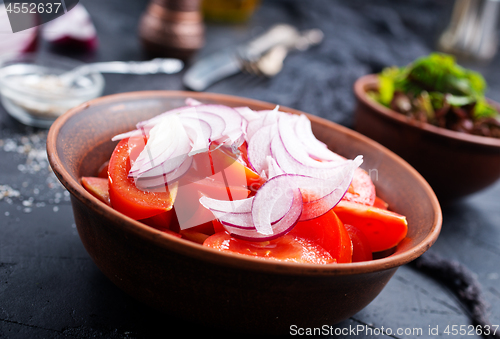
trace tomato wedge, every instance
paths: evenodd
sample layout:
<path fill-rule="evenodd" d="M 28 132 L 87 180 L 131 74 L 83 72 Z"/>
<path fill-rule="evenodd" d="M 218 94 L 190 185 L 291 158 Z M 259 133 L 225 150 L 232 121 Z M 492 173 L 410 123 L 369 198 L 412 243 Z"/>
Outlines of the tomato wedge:
<path fill-rule="evenodd" d="M 390 211 L 366 205 L 345 201 L 341 201 L 333 209 L 340 219 L 346 224 L 352 225 L 361 230 L 368 238 L 372 251 L 376 252 L 389 249 L 397 245 L 407 235 L 407 224 L 406 217 Z"/>
<path fill-rule="evenodd" d="M 108 179 L 108 170 L 109 160 L 105 162 L 104 162 L 98 170 L 98 174 L 97 177 L 100 178 Z"/>
<path fill-rule="evenodd" d="M 373 205 L 375 207 L 387 210 L 388 208 L 388 203 L 383 200 L 377 196 Z"/>
<path fill-rule="evenodd" d="M 223 182 L 216 180 L 210 177 L 196 181 L 191 181 L 187 176 L 179 181 L 179 187 L 174 205 L 177 218 L 181 229 L 185 229 L 197 226 L 212 221 L 214 217 L 211 211 L 205 208 L 199 203 L 199 199 L 204 195 L 214 199 L 223 200 L 240 200 L 248 197 L 250 192 L 246 187 L 240 186 L 226 186 Z M 198 231 L 205 233 L 201 228 Z M 215 178 L 221 174 L 216 173 Z"/>
<path fill-rule="evenodd" d="M 204 241 L 203 246 L 211 247 L 220 251 L 234 253 L 265 259 L 290 262 L 320 264 L 334 263 L 335 261 L 327 251 L 313 241 L 294 234 L 289 233 L 274 240 L 262 242 L 251 242 L 233 238 L 226 232 L 218 232 L 208 238 Z"/>
<path fill-rule="evenodd" d="M 214 219 L 212 222 L 215 233 L 219 232 L 223 232 L 225 230 L 224 227 L 218 219 Z"/>
<path fill-rule="evenodd" d="M 195 231 L 191 229 L 187 229 L 189 230 L 182 230 L 180 231 L 180 235 L 185 239 L 201 244 L 203 244 L 205 240 L 210 236 L 204 233 Z"/>
<path fill-rule="evenodd" d="M 94 196 L 106 204 L 110 205 L 109 189 L 108 180 L 103 178 L 95 177 L 82 177 L 81 180 L 83 187 Z"/>
<path fill-rule="evenodd" d="M 235 154 L 232 153 L 224 147 L 221 147 L 209 152 L 200 153 L 193 156 L 194 165 L 188 174 L 194 179 L 193 181 L 207 177 L 211 177 L 224 183 L 228 186 L 240 186 L 251 187 L 257 183 L 259 184 L 256 190 L 263 183 L 263 179 L 245 164 L 243 157 L 237 158 Z"/>
<path fill-rule="evenodd" d="M 306 221 L 298 222 L 297 225 L 288 233 L 290 234 L 302 237 L 313 241 L 329 252 L 331 256 L 335 259 L 337 263 L 347 263 L 351 262 L 352 250 L 351 241 L 348 233 L 339 217 L 331 210 L 325 214 L 317 218 Z"/>
<path fill-rule="evenodd" d="M 352 262 L 356 262 L 369 261 L 373 259 L 373 254 L 369 242 L 369 240 L 363 232 L 357 228 L 351 225 L 345 224 L 344 225 L 350 237 L 352 244 L 353 251 L 352 258 Z"/>
<path fill-rule="evenodd" d="M 170 210 L 172 208 L 176 192 L 169 192 L 166 187 L 164 191 L 156 192 L 143 191 L 137 188 L 133 179 L 127 177 L 131 167 L 131 161 L 135 160 L 145 146 L 145 140 L 141 137 L 132 137 L 121 140 L 115 149 L 110 159 L 108 167 L 110 201 L 113 208 L 126 215 L 136 220 L 148 218 Z"/>
<path fill-rule="evenodd" d="M 212 223 L 214 219 L 212 212 L 200 205 L 199 200 L 203 195 L 218 200 L 240 200 L 248 197 L 251 192 L 248 188 L 248 180 L 260 181 L 262 179 L 257 174 L 240 162 L 231 154 L 223 146 L 209 152 L 200 153 L 193 156 L 193 164 L 191 168 L 179 181 L 179 185 L 176 198 L 174 205 L 178 221 L 181 229 L 193 228 L 193 230 L 202 233 L 211 235 L 215 232 Z"/>
<path fill-rule="evenodd" d="M 345 195 L 343 199 L 345 201 L 349 201 L 358 203 L 370 206 L 374 205 L 376 198 L 376 190 L 374 185 L 368 173 L 359 167 L 355 172 L 351 185 Z"/>
<path fill-rule="evenodd" d="M 150 226 L 159 230 L 164 231 L 170 230 L 170 229 L 172 218 L 174 214 L 173 210 L 169 210 L 171 211 L 164 212 L 148 218 L 139 220 L 140 221 Z"/>

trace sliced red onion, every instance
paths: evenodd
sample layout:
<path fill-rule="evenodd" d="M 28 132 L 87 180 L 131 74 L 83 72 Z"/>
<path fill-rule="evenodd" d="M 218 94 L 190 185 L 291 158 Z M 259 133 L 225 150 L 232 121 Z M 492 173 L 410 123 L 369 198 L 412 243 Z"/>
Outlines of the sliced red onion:
<path fill-rule="evenodd" d="M 247 155 L 249 163 L 256 173 L 260 173 L 267 169 L 267 156 L 271 156 L 271 141 L 277 130 L 277 125 L 269 125 L 263 127 L 256 132 L 254 136 L 250 141 L 248 145 L 248 151 Z"/>
<path fill-rule="evenodd" d="M 165 187 L 165 185 L 169 185 L 172 183 L 174 183 L 188 172 L 192 165 L 193 159 L 192 157 L 186 157 L 182 164 L 177 168 L 173 171 L 164 174 L 159 176 L 149 177 L 145 176 L 139 177 L 134 177 L 135 185 L 140 189 L 148 190 Z"/>
<path fill-rule="evenodd" d="M 185 117 L 182 117 L 181 120 L 184 128 L 191 142 L 191 151 L 187 154 L 190 156 L 200 153 L 206 152 L 209 150 L 212 130 L 209 124 L 205 121 L 197 119 Z"/>
<path fill-rule="evenodd" d="M 151 163 L 158 165 L 173 155 L 178 143 L 178 139 L 170 137 L 170 133 L 180 133 L 179 128 L 175 129 L 172 129 L 167 120 L 163 124 L 155 126 L 157 128 L 151 131 L 156 131 L 148 143 L 134 162 L 131 167 L 130 174 L 138 174 L 141 169 L 141 166 L 145 164 L 150 164 L 149 168 L 153 167 Z M 161 127 L 166 126 L 167 128 L 166 133 L 158 133 L 159 126 Z"/>
<path fill-rule="evenodd" d="M 339 155 L 329 150 L 325 144 L 317 139 L 314 135 L 312 131 L 311 125 L 311 121 L 304 115 L 300 115 L 296 121 L 294 126 L 295 136 L 303 145 L 305 149 L 309 156 L 317 160 L 332 161 L 338 161 L 342 159 Z"/>
<path fill-rule="evenodd" d="M 64 48 L 73 50 L 76 49 L 88 51 L 92 51 L 96 49 L 98 45 L 98 40 L 96 31 L 89 14 L 82 4 L 77 4 L 76 6 L 63 15 L 43 25 L 42 32 L 42 37 L 53 45 Z"/>
<path fill-rule="evenodd" d="M 339 201 L 343 198 L 351 183 L 355 172 L 362 162 L 362 156 L 358 156 L 353 160 L 346 160 L 342 167 L 337 169 L 334 174 L 328 180 L 314 178 L 303 176 L 297 176 L 295 179 L 297 184 L 300 188 L 303 198 L 304 210 L 300 220 L 309 220 L 323 215 L 337 205 Z"/>
<path fill-rule="evenodd" d="M 137 129 L 117 135 L 112 138 L 112 142 L 113 141 L 121 140 L 130 137 L 142 135 L 149 135 L 149 131 L 158 123 L 167 116 L 175 114 L 179 115 L 180 113 L 185 111 L 190 112 L 197 113 L 192 107 L 188 106 L 184 106 L 182 107 L 167 111 L 163 113 L 148 120 L 142 121 L 136 124 Z"/>
<path fill-rule="evenodd" d="M 307 117 L 307 116 L 302 113 L 296 121 L 295 128 L 295 132 L 297 136 L 300 136 L 301 141 L 305 141 L 304 146 L 310 144 L 317 147 L 327 148 L 327 145 L 315 137 L 312 131 L 311 121 Z"/>
<path fill-rule="evenodd" d="M 115 141 L 121 140 L 123 139 L 137 136 L 144 135 L 142 131 L 140 130 L 133 130 L 128 132 L 126 132 L 115 136 L 110 140 Z"/>
<path fill-rule="evenodd" d="M 245 199 L 232 201 L 227 201 L 214 199 L 204 196 L 200 197 L 200 203 L 206 208 L 210 210 L 219 221 L 225 225 L 242 229 L 254 229 L 251 211 L 252 203 L 254 198 L 253 197 Z"/>
<path fill-rule="evenodd" d="M 291 206 L 288 213 L 285 214 L 279 221 L 272 225 L 270 233 L 263 234 L 262 230 L 258 230 L 256 226 L 254 229 L 243 229 L 223 224 L 227 231 L 234 237 L 249 241 L 266 241 L 275 239 L 289 232 L 296 224 L 299 220 L 302 212 L 302 197 L 299 189 L 293 189 L 291 192 Z"/>
<path fill-rule="evenodd" d="M 248 107 L 235 107 L 234 109 L 248 122 L 249 122 L 256 119 L 260 119 L 261 115 Z"/>
<path fill-rule="evenodd" d="M 229 201 L 220 200 L 214 199 L 204 196 L 200 197 L 200 203 L 205 207 L 210 210 L 214 210 L 226 213 L 247 213 L 251 212 L 254 197 L 239 200 Z"/>
<path fill-rule="evenodd" d="M 265 159 L 267 160 L 268 173 L 267 177 L 270 179 L 276 176 L 281 175 L 286 173 L 278 166 L 278 165 L 273 157 L 269 156 Z"/>
<path fill-rule="evenodd" d="M 0 41 L 0 62 L 3 60 L 14 58 L 24 53 L 28 53 L 36 51 L 37 45 L 38 27 L 35 27 L 14 33 L 13 33 L 7 13 L 5 4 L 0 4 L 0 32 L 1 36 Z M 36 24 L 36 18 L 34 14 L 32 17 L 34 27 Z M 23 19 L 29 19 L 28 15 L 23 13 Z"/>
<path fill-rule="evenodd" d="M 314 178 L 327 179 L 332 176 L 336 168 L 342 166 L 343 162 L 328 163 L 332 167 L 326 168 L 318 168 L 305 165 L 299 162 L 293 157 L 289 154 L 287 150 L 284 146 L 282 141 L 280 137 L 276 137 L 272 139 L 271 147 L 273 156 L 281 170 L 289 174 L 296 174 L 314 177 Z"/>
<path fill-rule="evenodd" d="M 200 198 L 200 203 L 206 208 L 210 210 L 219 221 L 223 224 L 239 228 L 254 228 L 254 225 L 251 212 L 254 199 L 254 197 L 240 200 L 229 201 L 213 199 L 205 196 Z M 271 224 L 273 225 L 283 218 L 284 213 L 278 209 L 273 209 L 271 216 Z"/>
<path fill-rule="evenodd" d="M 218 115 L 209 112 L 189 111 L 185 111 L 178 116 L 182 119 L 181 120 L 185 118 L 196 119 L 203 121 L 209 125 L 211 132 L 209 136 L 210 141 L 216 141 L 221 139 L 224 135 L 224 131 L 226 127 L 226 123 L 224 119 Z"/>
<path fill-rule="evenodd" d="M 254 134 L 263 126 L 263 121 L 260 119 L 255 119 L 248 122 L 246 130 L 246 139 L 248 143 L 251 139 L 252 139 Z"/>
<path fill-rule="evenodd" d="M 256 132 L 265 126 L 276 124 L 278 120 L 280 114 L 285 114 L 276 110 L 267 110 L 265 111 L 256 111 L 260 118 L 250 120 L 246 131 L 247 137 L 247 142 L 251 140 Z"/>
<path fill-rule="evenodd" d="M 224 226 L 228 226 L 241 229 L 254 229 L 252 215 L 250 212 L 246 213 L 227 213 L 214 210 L 211 210 L 215 218 L 217 218 Z"/>
<path fill-rule="evenodd" d="M 295 124 L 300 116 L 287 114 L 282 114 L 279 119 L 278 124 L 278 129 L 279 135 L 285 148 L 287 153 L 291 156 L 298 162 L 306 166 L 316 168 L 326 168 L 336 165 L 329 162 L 320 162 L 311 158 L 303 145 L 298 138 L 294 132 L 295 130 Z"/>
<path fill-rule="evenodd" d="M 300 199 L 302 199 L 299 188 L 295 184 L 291 176 L 284 174 L 270 179 L 259 188 L 254 198 L 252 206 L 252 216 L 255 228 L 260 233 L 264 235 L 270 235 L 274 234 L 274 228 L 272 224 L 273 218 L 279 218 L 281 222 L 285 216 L 291 213 L 293 214 L 292 208 L 296 208 L 293 204 L 297 192 L 299 192 Z"/>
<path fill-rule="evenodd" d="M 171 172 L 180 166 L 184 162 L 185 158 L 191 149 L 190 142 L 181 121 L 177 116 L 174 115 L 164 119 L 150 131 L 148 142 L 129 172 L 137 177 L 146 176 L 156 176 Z"/>
<path fill-rule="evenodd" d="M 212 130 L 210 142 L 217 141 L 220 143 L 236 143 L 238 147 L 243 141 L 244 132 L 242 129 L 243 119 L 237 111 L 230 107 L 219 105 L 206 105 L 202 104 L 200 105 L 188 106 L 182 107 L 168 111 L 145 121 L 140 122 L 135 126 L 139 129 L 143 129 L 147 132 L 155 125 L 165 118 L 171 115 L 178 115 L 181 119 L 184 117 L 200 119 L 208 123 Z M 124 135 L 121 135 L 114 138 L 116 140 Z"/>
<path fill-rule="evenodd" d="M 240 140 L 243 134 L 242 128 L 242 122 L 243 118 L 236 110 L 230 107 L 221 105 L 201 105 L 197 106 L 194 106 L 198 112 L 206 112 L 218 115 L 225 121 L 225 128 L 222 134 L 229 139 L 230 143 L 234 143 Z M 221 141 L 225 143 L 225 140 Z"/>
<path fill-rule="evenodd" d="M 185 101 L 185 104 L 188 106 L 198 106 L 203 104 L 199 101 L 195 99 L 191 98 L 187 98 Z"/>

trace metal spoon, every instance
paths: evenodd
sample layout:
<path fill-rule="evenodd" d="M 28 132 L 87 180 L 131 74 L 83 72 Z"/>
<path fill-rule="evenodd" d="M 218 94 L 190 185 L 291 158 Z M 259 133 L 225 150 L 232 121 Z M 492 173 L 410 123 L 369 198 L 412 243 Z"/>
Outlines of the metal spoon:
<path fill-rule="evenodd" d="M 135 74 L 155 74 L 159 73 L 172 74 L 179 72 L 184 67 L 184 63 L 180 59 L 166 58 L 158 58 L 151 60 L 142 62 L 132 61 L 128 62 L 118 61 L 92 63 L 83 65 L 62 74 L 58 76 L 62 83 L 69 87 L 77 79 L 82 76 L 93 72 L 108 73 Z"/>

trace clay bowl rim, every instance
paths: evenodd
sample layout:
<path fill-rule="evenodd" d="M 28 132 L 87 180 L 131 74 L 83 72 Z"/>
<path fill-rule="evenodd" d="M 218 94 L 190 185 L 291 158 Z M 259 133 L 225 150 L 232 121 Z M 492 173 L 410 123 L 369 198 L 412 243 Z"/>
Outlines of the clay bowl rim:
<path fill-rule="evenodd" d="M 212 93 L 199 93 L 184 91 L 139 91 L 110 95 L 95 99 L 71 109 L 55 121 L 49 131 L 47 139 L 47 149 L 49 162 L 55 174 L 61 182 L 72 195 L 100 215 L 120 224 L 124 231 L 140 237 L 162 248 L 213 264 L 228 266 L 262 272 L 271 272 L 285 274 L 315 276 L 323 276 L 360 274 L 371 273 L 399 267 L 415 259 L 424 253 L 436 240 L 440 232 L 442 223 L 442 214 L 438 200 L 430 186 L 417 171 L 401 158 L 383 146 L 357 132 L 327 120 L 306 113 L 312 122 L 322 124 L 346 134 L 365 143 L 371 144 L 378 150 L 386 154 L 397 162 L 417 180 L 426 192 L 434 211 L 434 224 L 425 238 L 415 246 L 387 257 L 367 262 L 329 265 L 278 262 L 222 252 L 166 234 L 122 214 L 93 196 L 76 180 L 69 173 L 60 159 L 57 151 L 56 142 L 59 132 L 66 122 L 76 115 L 85 113 L 86 108 L 103 103 L 126 101 L 133 99 L 156 97 L 190 97 L 200 101 L 207 100 L 217 101 L 221 100 L 233 106 L 264 106 L 272 109 L 277 105 L 266 102 L 234 96 Z M 281 110 L 293 113 L 305 113 L 300 111 L 286 107 L 280 107 Z"/>
<path fill-rule="evenodd" d="M 367 89 L 373 88 L 374 90 L 378 85 L 377 74 L 368 74 L 357 79 L 354 84 L 354 92 L 358 100 L 369 107 L 374 111 L 383 116 L 396 121 L 404 125 L 424 131 L 424 132 L 464 142 L 491 147 L 500 148 L 500 139 L 491 137 L 488 137 L 459 132 L 435 126 L 429 123 L 416 121 L 378 103 L 367 96 Z M 487 100 L 499 107 L 500 105 L 492 100 Z"/>

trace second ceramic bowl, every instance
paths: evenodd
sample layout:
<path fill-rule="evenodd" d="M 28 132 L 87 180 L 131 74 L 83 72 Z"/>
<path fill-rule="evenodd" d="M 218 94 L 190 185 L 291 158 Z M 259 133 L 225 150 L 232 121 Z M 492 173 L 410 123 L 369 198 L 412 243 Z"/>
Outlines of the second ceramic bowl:
<path fill-rule="evenodd" d="M 353 87 L 358 102 L 355 112 L 355 130 L 382 144 L 400 156 L 413 166 L 429 183 L 434 190 L 441 203 L 449 203 L 485 188 L 500 179 L 500 139 L 471 135 L 441 128 L 425 123 L 416 122 L 376 102 L 367 96 L 367 91 L 377 89 L 378 84 L 377 75 L 367 75 L 358 79 Z"/>

